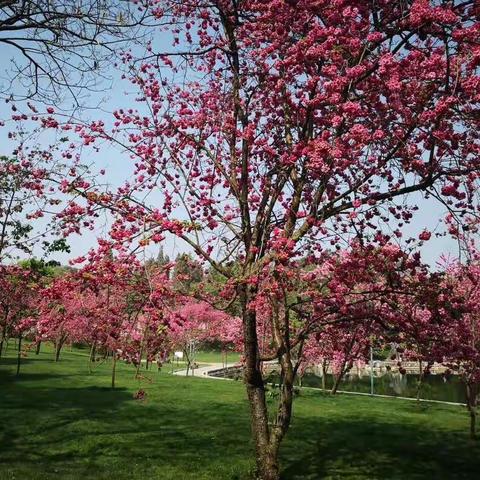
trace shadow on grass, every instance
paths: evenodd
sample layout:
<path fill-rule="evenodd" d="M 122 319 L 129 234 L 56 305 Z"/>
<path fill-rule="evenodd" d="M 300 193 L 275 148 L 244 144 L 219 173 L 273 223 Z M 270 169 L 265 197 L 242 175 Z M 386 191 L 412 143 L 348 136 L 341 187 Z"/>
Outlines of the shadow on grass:
<path fill-rule="evenodd" d="M 424 480 L 437 479 L 480 479 L 480 445 L 468 439 L 467 424 L 464 432 L 456 433 L 414 424 L 399 424 L 395 421 L 384 421 L 372 415 L 357 419 L 347 413 L 344 418 L 322 419 L 297 419 L 282 452 L 282 457 L 284 468 L 282 478 L 286 480 L 341 479 L 396 479 L 409 480 L 420 479 Z"/>
<path fill-rule="evenodd" d="M 190 382 L 185 382 L 185 389 L 173 391 L 166 385 L 157 385 L 145 402 L 133 400 L 132 390 L 103 388 L 98 386 L 71 388 L 60 387 L 63 380 L 52 375 L 45 386 L 18 382 L 11 383 L 4 396 L 0 398 L 0 424 L 4 426 L 0 441 L 0 480 L 2 471 L 14 471 L 16 478 L 36 472 L 32 479 L 65 479 L 86 477 L 90 479 L 157 478 L 184 478 L 181 472 L 189 472 L 189 478 L 196 478 L 195 469 L 211 472 L 197 478 L 217 478 L 214 471 L 222 469 L 226 459 L 230 473 L 238 467 L 241 472 L 249 471 L 245 464 L 250 461 L 248 418 L 244 402 L 231 403 L 202 398 L 195 400 L 189 391 Z M 246 478 L 240 475 L 222 473 L 218 478 Z M 44 376 L 39 373 L 31 376 L 38 379 Z M 185 390 L 184 399 L 181 390 Z"/>
<path fill-rule="evenodd" d="M 17 362 L 17 357 L 15 356 L 4 356 L 0 358 L 0 366 L 4 367 L 15 366 L 16 368 Z M 22 357 L 21 360 L 21 364 L 22 366 L 29 363 L 36 362 L 45 362 L 49 359 L 40 357 L 41 358 L 32 358 L 29 356 L 27 357 Z"/>

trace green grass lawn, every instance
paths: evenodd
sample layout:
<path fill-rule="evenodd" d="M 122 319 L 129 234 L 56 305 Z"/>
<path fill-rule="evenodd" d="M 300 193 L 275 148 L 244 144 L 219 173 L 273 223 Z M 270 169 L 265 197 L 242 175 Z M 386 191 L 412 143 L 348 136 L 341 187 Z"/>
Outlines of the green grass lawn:
<path fill-rule="evenodd" d="M 248 479 L 253 467 L 247 404 L 241 382 L 178 377 L 152 371 L 144 372 L 145 380 L 134 380 L 132 366 L 118 364 L 117 389 L 110 390 L 110 365 L 106 363 L 98 367 L 92 375 L 88 374 L 86 352 L 67 350 L 58 364 L 53 363 L 51 350 L 36 356 L 32 353 L 24 360 L 20 377 L 15 377 L 15 360 L 11 349 L 0 362 L 0 479 L 34 480 L 41 479 L 121 480 Z M 294 422 L 282 450 L 283 479 L 480 479 L 480 447 L 468 439 L 466 412 L 461 407 L 421 404 L 393 399 L 375 399 L 345 395 L 334 397 L 306 390 L 296 401 Z M 133 395 L 140 387 L 148 393 L 145 401 L 134 400 Z"/>

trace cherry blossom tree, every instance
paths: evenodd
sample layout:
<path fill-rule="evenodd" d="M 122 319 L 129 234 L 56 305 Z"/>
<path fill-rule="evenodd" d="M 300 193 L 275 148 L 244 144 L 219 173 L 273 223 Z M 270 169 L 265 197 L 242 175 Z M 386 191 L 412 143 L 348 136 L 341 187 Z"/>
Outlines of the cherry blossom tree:
<path fill-rule="evenodd" d="M 35 245 L 40 244 L 47 255 L 56 251 L 69 251 L 64 238 L 57 238 L 51 216 L 46 218 L 48 210 L 59 203 L 58 196 L 49 181 L 50 175 L 57 175 L 61 172 L 59 166 L 50 161 L 52 157 L 47 153 L 32 158 L 25 156 L 19 156 L 18 158 L 0 157 L 0 263 L 15 257 L 21 252 L 31 254 Z M 44 225 L 40 225 L 38 221 L 42 216 Z"/>
<path fill-rule="evenodd" d="M 34 270 L 15 265 L 0 265 L 0 324 L 1 328 L 0 349 L 0 356 L 1 356 L 4 344 L 12 336 L 18 338 L 18 358 L 17 375 L 20 367 L 20 357 L 23 333 L 28 327 L 25 320 L 32 315 L 37 297 L 39 285 L 39 279 Z"/>
<path fill-rule="evenodd" d="M 238 301 L 243 324 L 244 378 L 249 400 L 258 478 L 265 480 L 279 479 L 278 450 L 291 422 L 293 383 L 297 368 L 294 361 L 314 321 L 345 312 L 341 321 L 356 321 L 360 315 L 348 315 L 352 298 L 331 283 L 331 305 L 320 300 L 309 319 L 299 309 L 290 278 L 300 266 L 321 261 L 329 244 L 334 250 L 349 246 L 355 238 L 385 247 L 401 237 L 422 196 L 438 199 L 455 217 L 474 208 L 479 166 L 479 10 L 476 2 L 427 0 L 374 2 L 285 0 L 227 0 L 180 2 L 161 0 L 151 9 L 172 39 L 172 49 L 157 52 L 151 44 L 142 58 L 129 52 L 122 57 L 138 90 L 138 108 L 118 108 L 113 131 L 101 119 L 88 125 L 62 122 L 52 109 L 41 121 L 45 127 L 79 135 L 84 150 L 106 141 L 122 147 L 134 162 L 134 179 L 107 193 L 76 168 L 61 187 L 85 198 L 71 202 L 63 218 L 70 230 L 103 207 L 115 214 L 111 235 L 114 242 L 159 242 L 171 234 L 225 278 L 224 306 Z M 272 356 L 279 362 L 283 383 L 274 423 L 269 422 L 261 362 Z M 266 356 L 261 353 L 259 331 L 263 323 L 270 331 Z M 64 155 L 79 156 L 80 146 L 73 139 Z M 384 276 L 377 288 L 393 285 Z M 261 303 L 266 314 L 263 320 L 256 314 Z M 421 241 L 427 241 L 431 232 L 423 231 Z"/>
<path fill-rule="evenodd" d="M 470 416 L 470 434 L 472 439 L 477 438 L 476 427 L 477 411 L 480 395 L 480 328 L 478 310 L 478 305 L 480 290 L 479 276 L 480 268 L 477 254 L 477 260 L 467 265 L 457 263 L 448 265 L 444 282 L 446 292 L 456 292 L 453 296 L 446 293 L 445 296 L 454 313 L 453 317 L 444 336 L 438 342 L 443 354 L 443 363 L 453 371 L 459 374 L 465 386 L 467 408 Z"/>
<path fill-rule="evenodd" d="M 208 341 L 216 341 L 225 346 L 238 345 L 240 338 L 241 325 L 238 318 L 232 317 L 224 312 L 216 309 L 204 301 L 195 301 L 187 298 L 182 306 L 172 313 L 172 319 L 169 325 L 169 337 L 173 347 L 180 348 L 183 352 L 185 356 L 187 364 L 187 375 L 191 368 L 193 374 L 197 347 L 203 342 Z"/>
<path fill-rule="evenodd" d="M 366 362 L 369 356 L 369 352 L 371 344 L 371 337 L 374 331 L 372 327 L 374 320 L 368 322 L 357 322 L 353 325 L 347 325 L 346 327 L 329 325 L 323 328 L 321 332 L 314 338 L 321 348 L 321 359 L 328 359 L 334 378 L 334 382 L 331 389 L 331 393 L 335 394 L 346 374 L 359 362 Z"/>

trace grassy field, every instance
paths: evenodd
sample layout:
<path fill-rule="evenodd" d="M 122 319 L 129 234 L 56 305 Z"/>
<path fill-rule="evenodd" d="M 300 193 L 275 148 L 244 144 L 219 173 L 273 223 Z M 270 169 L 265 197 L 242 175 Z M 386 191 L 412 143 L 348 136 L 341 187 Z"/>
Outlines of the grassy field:
<path fill-rule="evenodd" d="M 117 389 L 110 390 L 110 364 L 104 363 L 89 376 L 85 352 L 63 352 L 59 364 L 52 362 L 52 353 L 47 351 L 24 359 L 20 377 L 15 377 L 15 359 L 11 350 L 0 361 L 0 479 L 33 480 L 67 479 L 98 480 L 107 479 L 122 480 L 247 479 L 252 471 L 252 450 L 249 438 L 248 408 L 241 382 L 178 377 L 154 371 L 144 372 L 144 380 L 134 380 L 132 366 L 118 364 Z M 480 447 L 468 439 L 466 411 L 459 407 L 421 404 L 393 399 L 375 399 L 352 396 L 333 397 L 310 391 L 302 393 L 295 403 L 295 418 L 282 452 L 283 479 L 480 479 Z M 148 393 L 144 401 L 134 400 L 133 395 L 140 387 Z"/>

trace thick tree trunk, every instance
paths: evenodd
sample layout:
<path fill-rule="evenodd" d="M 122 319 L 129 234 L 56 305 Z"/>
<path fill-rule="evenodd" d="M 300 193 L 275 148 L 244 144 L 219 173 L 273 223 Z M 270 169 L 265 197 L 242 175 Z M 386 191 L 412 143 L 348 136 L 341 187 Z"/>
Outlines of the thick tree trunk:
<path fill-rule="evenodd" d="M 257 455 L 257 480 L 277 480 L 280 478 L 279 474 L 278 449 L 272 448 L 271 446 L 262 451 L 259 458 Z"/>
<path fill-rule="evenodd" d="M 22 340 L 22 336 L 20 336 L 18 342 L 17 360 L 17 364 L 16 375 L 18 376 L 20 372 L 21 362 L 21 352 Z"/>
<path fill-rule="evenodd" d="M 250 409 L 252 434 L 254 442 L 256 455 L 257 475 L 260 480 L 275 480 L 279 478 L 279 470 L 275 452 L 271 451 L 269 443 L 270 435 L 268 420 L 268 414 L 265 393 L 265 388 L 261 371 L 261 367 L 258 352 L 258 342 L 256 330 L 256 322 L 255 313 L 248 309 L 248 300 L 246 287 L 241 289 L 241 299 L 243 319 L 245 364 L 244 369 L 244 377 Z"/>
<path fill-rule="evenodd" d="M 41 341 L 39 341 L 38 343 L 37 341 L 35 354 L 38 355 L 39 355 L 41 347 Z"/>
<path fill-rule="evenodd" d="M 257 479 L 262 480 L 276 480 L 280 479 L 278 455 L 281 442 L 289 427 L 292 409 L 294 374 L 289 354 L 282 355 L 281 363 L 283 383 L 281 388 L 279 405 L 276 420 L 273 425 L 269 425 L 268 412 L 263 378 L 261 368 L 261 361 L 259 355 L 255 313 L 248 309 L 249 295 L 246 287 L 242 287 L 239 292 L 242 309 L 245 363 L 244 370 L 244 377 L 250 409 L 252 434 L 254 442 L 256 455 Z"/>

